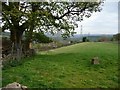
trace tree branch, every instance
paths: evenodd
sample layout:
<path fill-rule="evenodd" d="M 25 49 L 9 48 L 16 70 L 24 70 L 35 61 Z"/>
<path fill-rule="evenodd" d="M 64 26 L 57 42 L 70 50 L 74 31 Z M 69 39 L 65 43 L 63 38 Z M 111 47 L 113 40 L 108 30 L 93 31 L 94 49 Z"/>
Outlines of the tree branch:
<path fill-rule="evenodd" d="M 52 17 L 55 19 L 61 19 L 68 14 L 72 13 L 73 12 L 81 12 L 82 14 L 83 10 L 84 12 L 87 7 L 87 2 L 84 7 L 83 9 L 82 7 L 82 9 L 78 11 L 72 10 L 70 12 L 69 8 L 70 9 L 69 7 L 68 11 L 59 17 L 55 16 Z"/>
<path fill-rule="evenodd" d="M 2 12 L 3 17 L 4 17 L 10 26 L 11 28 L 12 26 L 12 22 L 11 24 L 9 20 L 3 12 Z"/>

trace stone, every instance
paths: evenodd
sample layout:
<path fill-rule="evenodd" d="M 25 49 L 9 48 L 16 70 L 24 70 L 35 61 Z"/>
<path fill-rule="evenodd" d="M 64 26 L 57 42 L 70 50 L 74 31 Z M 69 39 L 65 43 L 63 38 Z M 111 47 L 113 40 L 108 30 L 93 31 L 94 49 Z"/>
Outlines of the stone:
<path fill-rule="evenodd" d="M 12 82 L 14 83 L 11 83 L 1 89 L 4 90 L 15 90 L 13 89 L 20 90 L 27 90 L 27 86 L 24 86 L 16 82 Z"/>
<path fill-rule="evenodd" d="M 92 57 L 91 64 L 99 64 L 99 58 L 98 57 L 94 57 L 93 59 Z"/>

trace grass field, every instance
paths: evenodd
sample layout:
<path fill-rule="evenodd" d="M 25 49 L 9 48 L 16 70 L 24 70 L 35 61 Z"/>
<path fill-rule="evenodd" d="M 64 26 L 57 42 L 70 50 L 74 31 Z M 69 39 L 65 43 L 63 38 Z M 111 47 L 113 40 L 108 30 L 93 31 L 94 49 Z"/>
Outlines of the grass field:
<path fill-rule="evenodd" d="M 3 75 L 2 82 L 3 86 L 7 85 L 9 83 L 15 82 L 19 82 L 19 83 L 27 86 L 31 88 L 35 87 L 40 88 L 113 88 L 118 87 L 118 46 L 117 44 L 107 43 L 100 43 L 89 42 L 85 43 L 82 43 L 64 47 L 48 51 L 45 51 L 41 52 L 33 58 L 26 58 L 22 64 L 15 67 L 10 67 L 2 71 L 2 77 Z M 90 60 L 95 56 L 99 57 L 100 63 L 99 65 L 91 65 Z"/>

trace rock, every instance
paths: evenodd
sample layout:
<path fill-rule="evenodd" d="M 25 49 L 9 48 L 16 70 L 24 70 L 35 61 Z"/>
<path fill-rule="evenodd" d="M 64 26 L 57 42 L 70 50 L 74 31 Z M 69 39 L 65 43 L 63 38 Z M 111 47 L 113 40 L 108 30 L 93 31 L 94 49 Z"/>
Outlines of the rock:
<path fill-rule="evenodd" d="M 22 86 L 22 85 L 16 82 L 12 82 L 14 83 L 11 83 L 1 89 L 4 90 L 15 90 L 13 89 L 20 90 L 27 90 L 27 87 L 26 86 Z"/>
<path fill-rule="evenodd" d="M 91 61 L 91 64 L 99 64 L 99 58 L 98 57 L 94 57 Z"/>
<path fill-rule="evenodd" d="M 21 86 L 22 90 L 27 90 L 27 86 Z"/>

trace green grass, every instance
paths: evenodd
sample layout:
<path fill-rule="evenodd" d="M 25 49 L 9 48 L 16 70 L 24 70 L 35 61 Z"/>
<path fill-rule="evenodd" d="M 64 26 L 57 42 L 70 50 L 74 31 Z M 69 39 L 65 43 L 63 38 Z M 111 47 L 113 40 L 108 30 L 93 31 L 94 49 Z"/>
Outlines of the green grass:
<path fill-rule="evenodd" d="M 33 58 L 31 58 L 25 59 L 24 63 L 15 67 L 10 67 L 7 69 L 3 70 L 2 75 L 3 76 L 2 81 L 3 86 L 7 85 L 8 83 L 15 82 L 15 81 L 27 86 L 31 88 L 35 87 L 40 88 L 114 88 L 118 87 L 118 46 L 117 44 L 107 43 L 97 43 L 91 42 L 89 43 L 82 43 L 64 47 L 61 48 L 48 51 L 45 51 L 41 52 Z M 90 59 L 96 56 L 99 57 L 100 60 L 100 64 L 98 65 L 91 65 L 90 61 Z"/>

